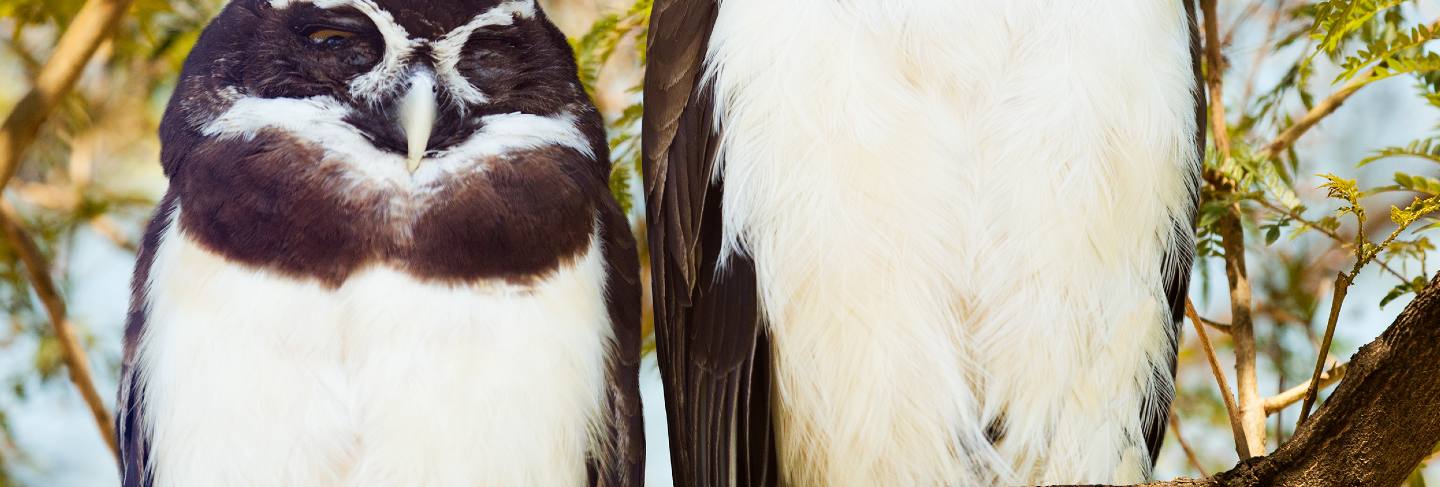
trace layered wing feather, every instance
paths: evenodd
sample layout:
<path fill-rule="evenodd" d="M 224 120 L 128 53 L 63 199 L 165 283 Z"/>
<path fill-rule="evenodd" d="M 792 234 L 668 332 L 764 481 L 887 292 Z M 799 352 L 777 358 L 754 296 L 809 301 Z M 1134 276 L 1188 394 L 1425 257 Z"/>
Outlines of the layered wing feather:
<path fill-rule="evenodd" d="M 642 297 L 637 248 L 628 222 L 616 202 L 606 199 L 601 210 L 603 247 L 608 265 L 606 299 L 614 335 L 614 348 L 608 357 L 606 388 L 606 423 L 603 453 L 588 460 L 590 485 L 596 487 L 642 487 L 644 483 L 645 441 L 639 387 L 641 301 Z"/>
<path fill-rule="evenodd" d="M 1196 5 L 1193 0 L 1181 0 L 1187 14 L 1190 33 L 1190 52 L 1194 76 L 1194 113 L 1196 124 L 1194 143 L 1197 163 L 1189 174 L 1184 175 L 1190 191 L 1190 205 L 1174 216 L 1174 244 L 1162 257 L 1162 268 L 1166 269 L 1164 280 L 1167 303 L 1171 312 L 1170 322 L 1163 325 L 1171 328 L 1173 340 L 1165 358 L 1155 369 L 1157 383 L 1173 384 L 1179 340 L 1181 334 L 1194 254 L 1193 238 L 1195 221 L 1200 201 L 1200 161 L 1204 161 L 1207 129 L 1206 118 L 1207 109 L 1205 85 L 1201 67 L 1201 46 Z M 1167 429 L 1172 396 L 1171 391 L 1156 391 L 1143 405 L 1141 413 L 1143 432 L 1153 465 L 1158 456 Z"/>
<path fill-rule="evenodd" d="M 171 222 L 171 215 L 175 210 L 177 199 L 173 192 L 164 198 L 148 227 L 140 246 L 137 264 L 132 283 L 132 298 L 127 317 L 124 339 L 124 353 L 116 409 L 116 431 L 119 450 L 122 487 L 149 487 L 154 484 L 149 469 L 151 440 L 145 421 L 146 408 L 142 399 L 143 375 L 138 362 L 139 345 L 145 331 L 147 316 L 146 309 L 149 275 L 162 236 Z"/>
<path fill-rule="evenodd" d="M 770 355 L 757 295 L 753 263 L 746 256 L 733 256 L 719 269 L 723 182 L 712 179 L 720 139 L 713 96 L 703 79 L 706 50 L 719 7 L 715 0 L 659 0 L 654 4 L 649 35 L 649 68 L 645 82 L 644 171 L 650 251 L 653 268 L 657 346 L 666 395 L 673 469 L 677 486 L 776 485 L 773 429 L 770 414 Z"/>

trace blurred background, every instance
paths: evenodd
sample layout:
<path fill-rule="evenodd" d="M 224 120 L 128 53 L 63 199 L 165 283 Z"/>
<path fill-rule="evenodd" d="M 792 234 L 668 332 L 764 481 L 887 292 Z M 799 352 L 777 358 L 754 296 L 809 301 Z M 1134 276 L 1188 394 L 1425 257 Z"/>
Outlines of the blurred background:
<path fill-rule="evenodd" d="M 1378 243 L 1398 227 L 1385 217 L 1391 207 L 1440 192 L 1440 146 L 1417 145 L 1436 135 L 1438 112 L 1434 66 L 1366 84 L 1271 166 L 1247 156 L 1344 85 L 1347 61 L 1379 39 L 1392 41 L 1417 25 L 1433 25 L 1440 13 L 1437 1 L 1380 1 L 1387 7 L 1362 20 L 1366 30 L 1333 41 L 1315 30 L 1327 7 L 1347 3 L 1303 0 L 1219 0 L 1217 11 L 1226 66 L 1223 79 L 1234 158 L 1212 153 L 1210 164 L 1242 185 L 1239 197 L 1207 196 L 1207 215 L 1236 202 L 1242 210 L 1255 305 L 1258 380 L 1261 394 L 1274 395 L 1308 380 L 1327 321 L 1336 272 L 1351 270 L 1356 258 L 1355 234 Z M 113 405 L 134 251 L 152 207 L 167 186 L 158 162 L 157 125 L 185 55 L 222 1 L 135 0 L 116 33 L 85 68 L 79 82 L 44 126 L 3 194 L 46 257 L 107 408 Z M 98 431 L 89 407 L 67 375 L 62 344 L 11 243 L 0 243 L 0 486 L 83 487 L 118 485 L 113 457 Z M 637 233 L 643 233 L 636 169 L 643 38 L 649 0 L 551 0 L 540 2 L 577 48 L 583 78 L 610 121 L 616 168 L 611 184 L 631 210 Z M 1238 460 L 1224 404 L 1192 325 L 1186 323 L 1180 358 L 1176 418 L 1156 471 L 1159 479 L 1217 473 Z M 1440 256 L 1425 234 L 1434 222 L 1424 219 L 1413 224 L 1370 265 L 1358 273 L 1340 317 L 1330 363 L 1342 362 L 1385 329 L 1410 300 L 1414 278 L 1434 275 Z M 26 93 L 83 0 L 0 0 L 0 112 L 8 113 Z M 1235 385 L 1233 339 L 1225 332 L 1231 311 L 1223 258 L 1213 221 L 1201 219 L 1204 258 L 1198 262 L 1192 296 L 1200 315 L 1213 322 L 1209 334 L 1230 384 Z M 645 370 L 650 485 L 669 485 L 659 380 L 651 360 Z M 1321 172 L 1356 180 L 1372 222 L 1362 226 L 1335 211 L 1348 203 L 1328 198 Z M 1291 434 L 1298 406 L 1291 406 L 1267 420 L 1269 449 Z M 1440 463 L 1433 456 L 1410 483 L 1440 482 Z M 1424 39 L 1404 52 L 1425 57 Z M 1381 154 L 1391 156 L 1361 166 L 1356 163 Z"/>

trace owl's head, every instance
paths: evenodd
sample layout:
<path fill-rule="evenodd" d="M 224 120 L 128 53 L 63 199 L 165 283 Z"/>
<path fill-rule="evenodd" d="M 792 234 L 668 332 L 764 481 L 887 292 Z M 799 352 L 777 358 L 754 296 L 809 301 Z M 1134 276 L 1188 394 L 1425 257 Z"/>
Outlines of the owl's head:
<path fill-rule="evenodd" d="M 502 132 L 550 133 L 562 138 L 579 118 L 593 118 L 593 109 L 577 80 L 573 55 L 562 33 L 550 23 L 534 0 L 234 0 L 202 35 L 186 66 L 162 131 L 210 136 L 253 136 L 257 131 L 273 129 L 297 135 L 329 150 L 348 151 L 348 158 L 366 160 L 367 170 L 393 176 L 415 172 L 424 161 L 465 149 L 486 149 L 475 137 L 496 122 L 508 122 L 487 129 Z M 593 153 L 592 134 L 572 134 L 576 140 L 558 143 Z M 173 171 L 169 152 L 188 149 L 184 143 L 167 143 L 166 171 Z"/>

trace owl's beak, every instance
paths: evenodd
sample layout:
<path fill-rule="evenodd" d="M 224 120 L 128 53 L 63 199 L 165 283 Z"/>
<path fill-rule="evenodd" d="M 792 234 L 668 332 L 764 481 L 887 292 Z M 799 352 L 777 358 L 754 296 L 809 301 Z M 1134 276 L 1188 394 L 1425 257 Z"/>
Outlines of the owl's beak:
<path fill-rule="evenodd" d="M 436 123 L 437 113 L 436 81 L 433 73 L 427 70 L 422 70 L 412 75 L 409 89 L 400 104 L 400 123 L 407 139 L 408 147 L 407 169 L 412 173 L 417 170 L 428 149 L 428 143 Z"/>

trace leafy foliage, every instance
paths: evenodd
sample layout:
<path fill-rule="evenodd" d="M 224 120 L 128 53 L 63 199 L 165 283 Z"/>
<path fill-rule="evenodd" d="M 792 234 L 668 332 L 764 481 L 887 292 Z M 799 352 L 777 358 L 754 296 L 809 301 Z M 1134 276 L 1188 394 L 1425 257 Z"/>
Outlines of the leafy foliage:
<path fill-rule="evenodd" d="M 622 43 L 628 40 L 634 42 L 636 69 L 643 69 L 647 36 L 652 0 L 636 0 L 627 9 L 601 16 L 585 35 L 570 41 L 576 54 L 581 82 L 589 93 L 594 96 L 604 68 L 611 62 Z M 610 188 L 624 211 L 628 214 L 635 212 L 634 183 L 639 176 L 641 152 L 640 141 L 640 123 L 644 108 L 638 98 L 642 85 L 637 84 L 625 91 L 637 100 L 607 122 L 610 150 L 613 164 L 610 180 Z"/>

